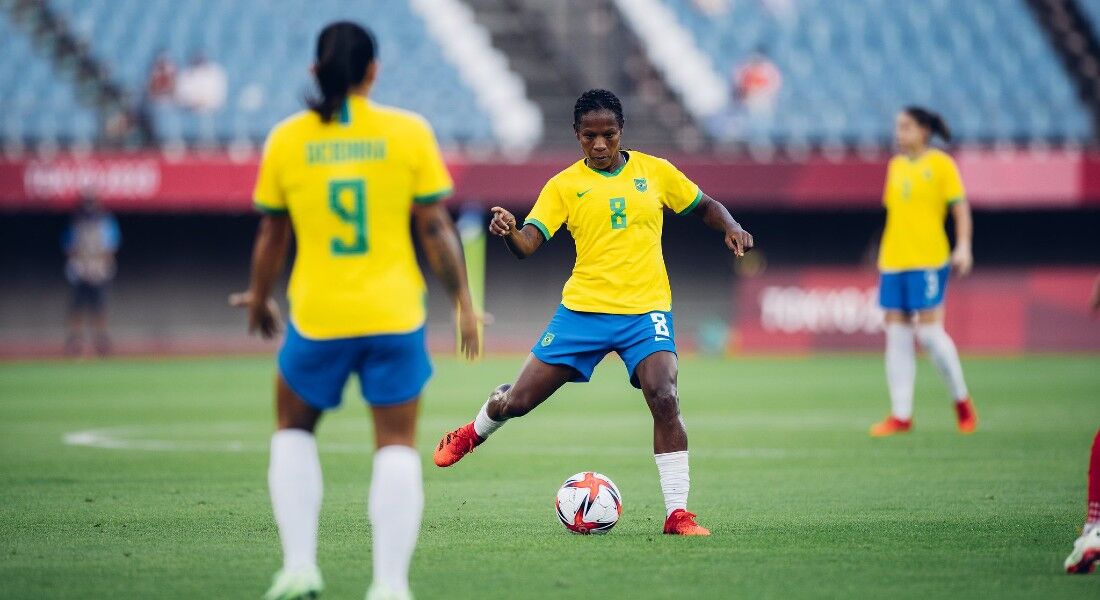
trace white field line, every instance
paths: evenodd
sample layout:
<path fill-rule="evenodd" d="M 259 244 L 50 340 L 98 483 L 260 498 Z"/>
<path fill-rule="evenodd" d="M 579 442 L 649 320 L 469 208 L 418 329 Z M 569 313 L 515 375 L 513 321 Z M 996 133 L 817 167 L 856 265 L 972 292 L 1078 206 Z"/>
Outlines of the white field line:
<path fill-rule="evenodd" d="M 162 452 L 188 452 L 259 453 L 267 452 L 269 447 L 266 441 L 247 441 L 238 439 L 216 440 L 158 439 L 154 434 L 153 427 L 141 426 L 91 429 L 69 432 L 62 436 L 62 442 L 66 445 L 111 450 L 128 450 Z M 570 444 L 554 447 L 540 446 L 507 446 L 500 449 L 511 455 L 540 456 L 629 456 L 652 453 L 652 449 L 646 446 L 615 446 L 583 447 Z M 820 455 L 820 450 L 812 452 L 793 452 L 779 448 L 711 448 L 691 450 L 693 456 L 721 459 L 778 459 L 799 456 Z M 321 439 L 320 450 L 325 453 L 350 454 L 370 454 L 374 445 L 367 443 L 325 442 Z"/>

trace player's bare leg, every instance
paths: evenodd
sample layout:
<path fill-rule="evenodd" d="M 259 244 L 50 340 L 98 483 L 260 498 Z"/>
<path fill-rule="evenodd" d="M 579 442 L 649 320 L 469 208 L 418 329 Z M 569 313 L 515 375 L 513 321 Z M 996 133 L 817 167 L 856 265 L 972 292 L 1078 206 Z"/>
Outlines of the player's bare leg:
<path fill-rule="evenodd" d="M 911 315 L 900 310 L 887 310 L 884 316 L 884 324 L 886 336 L 885 369 L 891 405 L 891 414 L 871 427 L 870 434 L 876 437 L 888 436 L 909 431 L 912 423 L 913 399 L 916 371 L 915 333 Z"/>
<path fill-rule="evenodd" d="M 960 433 L 969 434 L 975 431 L 977 423 L 977 416 L 966 385 L 957 349 L 953 341 L 944 328 L 943 323 L 944 313 L 942 307 L 917 313 L 916 337 L 936 368 L 949 391 L 953 400 L 957 418 L 957 426 Z"/>
<path fill-rule="evenodd" d="M 108 330 L 108 319 L 106 309 L 100 308 L 92 314 L 91 320 L 94 332 L 94 347 L 98 356 L 105 356 L 111 353 L 112 348 Z"/>
<path fill-rule="evenodd" d="M 524 364 L 514 384 L 502 384 L 495 389 L 474 420 L 446 434 L 440 441 L 434 454 L 435 465 L 442 467 L 451 466 L 483 442 L 509 419 L 524 416 L 544 401 L 575 376 L 575 371 L 572 367 L 545 363 L 531 354 Z"/>
<path fill-rule="evenodd" d="M 283 547 L 283 567 L 276 575 L 273 583 L 264 600 L 285 600 L 316 597 L 324 587 L 316 560 L 317 530 L 322 494 L 321 468 L 313 432 L 322 412 L 306 404 L 279 375 L 276 384 L 276 412 L 277 430 L 272 437 L 268 479 L 273 509 Z"/>
<path fill-rule="evenodd" d="M 687 511 L 687 500 L 690 486 L 687 432 L 680 412 L 677 386 L 678 364 L 676 354 L 661 350 L 652 354 L 641 361 L 635 369 L 635 373 L 652 415 L 654 424 L 653 447 L 666 507 L 666 519 L 663 533 L 677 535 L 709 535 L 710 531 L 696 524 L 694 514 Z"/>
<path fill-rule="evenodd" d="M 424 503 L 420 457 L 415 449 L 415 436 L 419 402 L 418 398 L 398 405 L 372 407 L 376 443 L 369 500 L 369 514 L 372 530 L 373 580 L 366 599 L 383 598 L 390 599 L 411 598 L 408 580 L 408 569 L 418 536 Z"/>

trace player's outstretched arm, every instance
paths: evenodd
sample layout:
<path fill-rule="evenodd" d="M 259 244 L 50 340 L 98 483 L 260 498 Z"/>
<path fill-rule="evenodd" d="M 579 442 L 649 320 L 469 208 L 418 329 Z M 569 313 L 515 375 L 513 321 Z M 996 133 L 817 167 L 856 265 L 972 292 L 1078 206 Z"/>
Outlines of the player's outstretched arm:
<path fill-rule="evenodd" d="M 701 219 L 708 227 L 724 233 L 726 246 L 738 257 L 742 257 L 747 250 L 753 248 L 754 244 L 753 236 L 742 228 L 733 218 L 729 211 L 723 205 L 704 193 L 701 200 L 692 213 Z"/>
<path fill-rule="evenodd" d="M 265 215 L 261 220 L 254 244 L 251 265 L 250 285 L 248 291 L 230 295 L 230 305 L 247 308 L 250 333 L 258 333 L 267 340 L 280 332 L 280 319 L 277 305 L 271 296 L 276 281 L 285 268 L 286 257 L 292 230 L 289 215 Z"/>
<path fill-rule="evenodd" d="M 509 250 L 519 259 L 523 259 L 534 253 L 545 241 L 542 233 L 533 225 L 529 224 L 518 229 L 516 219 L 513 214 L 501 207 L 496 206 L 491 209 L 493 215 L 489 228 L 491 233 L 504 239 Z"/>
<path fill-rule="evenodd" d="M 425 205 L 414 205 L 413 214 L 417 234 L 426 253 L 430 267 L 435 275 L 443 284 L 452 300 L 458 308 L 458 314 L 461 352 L 469 359 L 474 359 L 480 354 L 481 346 L 478 317 L 473 307 L 461 245 L 453 220 L 441 202 Z"/>

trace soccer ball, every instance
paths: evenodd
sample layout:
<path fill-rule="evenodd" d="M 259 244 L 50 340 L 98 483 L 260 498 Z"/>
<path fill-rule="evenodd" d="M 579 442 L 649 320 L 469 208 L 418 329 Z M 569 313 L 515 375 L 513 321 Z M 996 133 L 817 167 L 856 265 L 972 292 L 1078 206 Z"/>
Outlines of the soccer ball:
<path fill-rule="evenodd" d="M 609 478 L 596 472 L 586 471 L 574 475 L 566 480 L 558 491 L 555 504 L 558 518 L 569 531 L 579 534 L 602 534 L 611 530 L 620 518 L 622 511 L 622 501 L 620 491 Z"/>

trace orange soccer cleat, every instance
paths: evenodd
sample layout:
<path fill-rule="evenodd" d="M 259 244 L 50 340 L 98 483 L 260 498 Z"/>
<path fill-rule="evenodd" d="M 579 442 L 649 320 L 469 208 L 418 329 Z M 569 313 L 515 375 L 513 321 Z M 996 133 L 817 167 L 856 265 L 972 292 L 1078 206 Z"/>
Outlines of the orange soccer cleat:
<path fill-rule="evenodd" d="M 473 451 L 475 447 L 485 440 L 475 433 L 473 421 L 446 434 L 439 443 L 433 457 L 436 465 L 440 467 L 448 467 L 454 464 L 467 454 Z"/>
<path fill-rule="evenodd" d="M 977 422 L 977 415 L 969 396 L 962 400 L 955 403 L 955 408 L 957 416 L 957 427 L 959 432 L 963 434 L 971 434 L 976 430 Z"/>
<path fill-rule="evenodd" d="M 901 420 L 891 415 L 881 422 L 871 426 L 869 434 L 873 437 L 884 437 L 909 432 L 912 426 L 912 420 Z"/>
<path fill-rule="evenodd" d="M 675 509 L 667 518 L 664 527 L 664 534 L 674 535 L 695 536 L 710 536 L 710 531 L 694 522 L 696 515 L 683 509 Z"/>

